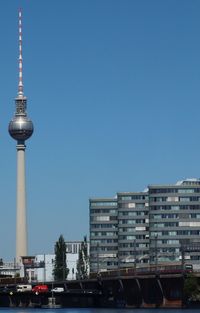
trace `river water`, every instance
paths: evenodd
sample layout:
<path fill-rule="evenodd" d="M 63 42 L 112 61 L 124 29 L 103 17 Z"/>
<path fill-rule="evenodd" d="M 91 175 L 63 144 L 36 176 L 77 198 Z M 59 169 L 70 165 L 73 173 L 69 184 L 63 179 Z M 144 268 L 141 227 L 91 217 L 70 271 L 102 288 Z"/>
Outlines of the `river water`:
<path fill-rule="evenodd" d="M 45 311 L 48 313 L 185 313 L 183 312 L 190 313 L 194 313 L 199 311 L 197 310 L 191 309 L 187 309 L 187 312 L 183 309 L 157 309 L 159 308 L 153 309 L 109 309 L 83 308 L 78 308 L 50 309 L 41 309 L 33 308 L 35 309 L 19 308 L 0 308 L 0 313 L 45 313 Z"/>

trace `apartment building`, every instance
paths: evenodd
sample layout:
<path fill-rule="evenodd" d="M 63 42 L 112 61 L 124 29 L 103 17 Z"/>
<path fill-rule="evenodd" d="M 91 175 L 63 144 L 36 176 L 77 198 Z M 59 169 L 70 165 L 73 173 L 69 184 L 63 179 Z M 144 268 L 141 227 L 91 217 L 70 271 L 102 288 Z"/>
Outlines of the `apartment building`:
<path fill-rule="evenodd" d="M 200 268 L 200 179 L 187 179 L 172 185 L 149 185 L 145 192 L 123 192 L 117 193 L 116 197 L 107 199 L 90 199 L 89 203 L 90 207 L 90 268 L 91 272 L 115 269 L 126 267 L 141 266 L 147 264 L 154 264 L 170 262 L 182 262 L 182 249 L 186 245 L 192 248 L 184 254 L 185 261 L 190 263 Z M 195 244 L 198 248 L 194 248 Z"/>
<path fill-rule="evenodd" d="M 120 268 L 130 266 L 136 266 L 136 263 L 147 263 L 149 256 L 149 225 L 148 192 L 133 193 L 129 192 L 127 193 L 117 193 L 118 209 L 118 260 Z"/>
<path fill-rule="evenodd" d="M 117 199 L 108 199 L 90 199 L 90 272 L 96 272 L 105 270 L 109 269 L 110 270 L 118 268 L 118 220 Z"/>
<path fill-rule="evenodd" d="M 149 225 L 150 247 L 150 261 L 162 262 L 179 261 L 181 260 L 181 247 L 185 242 L 196 243 L 200 242 L 200 180 L 196 179 L 188 179 L 179 182 L 173 185 L 153 185 L 149 186 Z M 186 260 L 194 264 L 198 263 L 200 260 L 200 255 L 198 251 L 192 251 L 185 256 Z"/>

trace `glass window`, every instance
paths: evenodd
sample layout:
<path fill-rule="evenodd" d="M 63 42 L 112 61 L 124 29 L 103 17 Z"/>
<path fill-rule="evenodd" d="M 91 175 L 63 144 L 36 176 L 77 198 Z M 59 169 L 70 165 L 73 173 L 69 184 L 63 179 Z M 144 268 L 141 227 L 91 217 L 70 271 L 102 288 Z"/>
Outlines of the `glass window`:
<path fill-rule="evenodd" d="M 177 197 L 167 197 L 167 201 L 170 202 L 178 202 L 179 200 L 179 198 Z"/>
<path fill-rule="evenodd" d="M 128 203 L 128 208 L 135 208 L 135 203 Z"/>
<path fill-rule="evenodd" d="M 143 203 L 138 203 L 137 202 L 136 207 L 140 209 L 144 208 L 145 204 Z"/>
<path fill-rule="evenodd" d="M 185 189 L 178 189 L 178 192 L 181 193 L 193 193 L 196 191 L 193 189 L 187 189 L 183 188 Z"/>
<path fill-rule="evenodd" d="M 121 200 L 132 200 L 132 197 L 130 196 L 123 196 L 122 195 Z"/>
<path fill-rule="evenodd" d="M 97 216 L 96 219 L 96 221 L 109 221 L 110 220 L 110 216 Z"/>
<path fill-rule="evenodd" d="M 169 235 L 172 236 L 176 236 L 177 234 L 177 232 L 175 231 L 169 231 Z"/>
<path fill-rule="evenodd" d="M 92 207 L 97 206 L 117 206 L 117 202 L 111 202 L 105 201 L 107 202 L 90 202 L 90 206 Z"/>
<path fill-rule="evenodd" d="M 190 201 L 190 197 L 180 197 L 179 200 L 181 202 L 189 202 Z"/>
<path fill-rule="evenodd" d="M 180 208 L 178 205 L 174 206 L 172 204 L 171 209 L 172 210 L 179 210 Z"/>

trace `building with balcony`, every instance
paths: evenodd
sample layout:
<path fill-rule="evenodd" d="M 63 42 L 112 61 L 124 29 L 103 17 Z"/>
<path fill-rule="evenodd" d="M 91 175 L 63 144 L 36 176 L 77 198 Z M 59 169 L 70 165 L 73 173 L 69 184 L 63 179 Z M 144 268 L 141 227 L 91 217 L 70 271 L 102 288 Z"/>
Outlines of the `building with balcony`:
<path fill-rule="evenodd" d="M 133 193 L 129 192 L 127 193 L 117 193 L 118 209 L 118 262 L 120 268 L 130 266 L 136 266 L 136 263 L 147 263 L 149 258 L 149 215 L 148 192 Z"/>
<path fill-rule="evenodd" d="M 105 199 L 94 198 L 89 200 L 90 214 L 90 266 L 91 272 L 96 272 L 121 268 L 125 267 L 142 266 L 146 264 L 154 264 L 170 262 L 183 263 L 183 261 L 191 264 L 195 267 L 200 268 L 200 179 L 187 179 L 172 185 L 149 185 L 145 192 L 123 192 L 117 193 L 116 197 Z M 187 245 L 186 253 L 183 260 L 183 251 Z"/>
<path fill-rule="evenodd" d="M 90 272 L 97 272 L 109 269 L 110 270 L 118 268 L 118 208 L 117 199 L 90 199 Z"/>
<path fill-rule="evenodd" d="M 149 230 L 150 244 L 150 261 L 155 262 L 162 262 L 181 261 L 181 246 L 188 242 L 194 243 L 195 242 L 200 242 L 200 180 L 196 179 L 186 179 L 188 180 L 181 181 L 173 185 L 153 185 L 149 186 Z M 184 256 L 188 262 L 195 264 L 200 263 L 200 256 L 198 251 L 192 251 Z"/>

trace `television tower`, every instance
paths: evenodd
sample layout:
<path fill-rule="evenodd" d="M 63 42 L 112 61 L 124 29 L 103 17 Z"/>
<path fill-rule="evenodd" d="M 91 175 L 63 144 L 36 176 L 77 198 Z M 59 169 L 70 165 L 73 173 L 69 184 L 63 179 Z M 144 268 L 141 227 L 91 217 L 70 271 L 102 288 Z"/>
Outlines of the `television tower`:
<path fill-rule="evenodd" d="M 27 105 L 27 99 L 24 95 L 23 87 L 22 54 L 22 11 L 20 8 L 19 13 L 19 72 L 18 93 L 15 99 L 16 110 L 13 119 L 10 121 L 8 130 L 11 137 L 17 141 L 16 150 L 17 148 L 17 188 L 16 211 L 16 262 L 19 263 L 21 256 L 27 256 L 27 234 L 26 211 L 26 199 L 25 176 L 25 141 L 30 138 L 33 132 L 33 124 L 31 120 L 27 117 L 26 109 Z"/>

